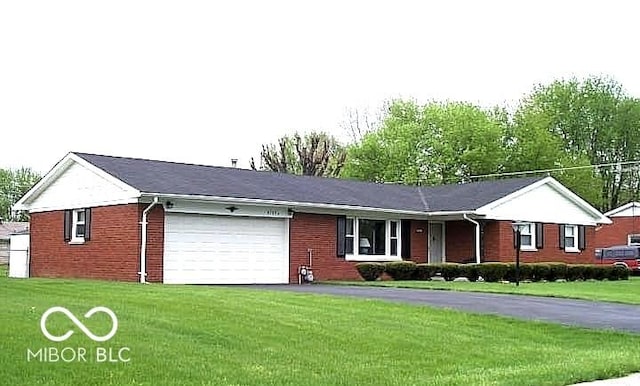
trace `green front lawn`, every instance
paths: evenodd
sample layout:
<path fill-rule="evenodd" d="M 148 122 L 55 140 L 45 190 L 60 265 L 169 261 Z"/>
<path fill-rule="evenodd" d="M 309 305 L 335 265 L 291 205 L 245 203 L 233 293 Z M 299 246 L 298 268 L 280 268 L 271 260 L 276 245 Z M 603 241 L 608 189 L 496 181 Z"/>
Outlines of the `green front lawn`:
<path fill-rule="evenodd" d="M 614 281 L 561 282 L 533 283 L 520 283 L 519 288 L 512 284 L 477 282 L 408 281 L 380 281 L 366 282 L 362 281 L 344 282 L 328 282 L 335 284 L 408 288 L 442 290 L 497 293 L 529 295 L 582 299 L 598 301 L 607 301 L 631 304 L 640 304 L 640 277 L 632 277 L 628 280 Z"/>
<path fill-rule="evenodd" d="M 3 384 L 66 384 L 73 385 L 114 384 L 168 384 L 255 385 L 305 384 L 490 385 L 563 385 L 581 381 L 618 376 L 640 370 L 640 335 L 572 328 L 552 324 L 526 322 L 505 318 L 378 301 L 240 288 L 130 284 L 87 281 L 0 278 L 0 343 L 0 378 Z M 66 342 L 54 343 L 43 337 L 39 325 L 42 314 L 53 305 L 69 308 L 95 335 L 105 335 L 111 327 L 108 317 L 101 313 L 85 319 L 82 315 L 94 306 L 108 306 L 119 316 L 119 330 L 113 339 L 103 343 L 93 343 L 63 314 L 54 314 L 47 321 L 48 331 L 57 336 L 69 330 L 76 331 Z M 27 359 L 27 351 L 46 347 L 65 348 L 87 348 L 86 361 L 47 363 Z M 97 363 L 92 354 L 98 346 L 112 349 L 114 353 L 125 346 L 127 363 Z"/>

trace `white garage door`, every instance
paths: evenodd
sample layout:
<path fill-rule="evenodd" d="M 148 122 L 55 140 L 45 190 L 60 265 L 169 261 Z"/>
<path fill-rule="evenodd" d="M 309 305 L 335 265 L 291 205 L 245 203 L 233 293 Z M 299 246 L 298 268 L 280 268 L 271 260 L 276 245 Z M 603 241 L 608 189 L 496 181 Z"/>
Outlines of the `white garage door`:
<path fill-rule="evenodd" d="M 289 269 L 287 224 L 285 219 L 275 218 L 240 217 L 172 213 L 168 213 L 165 218 L 164 263 L 163 273 L 165 283 L 183 284 L 265 284 L 288 283 Z"/>

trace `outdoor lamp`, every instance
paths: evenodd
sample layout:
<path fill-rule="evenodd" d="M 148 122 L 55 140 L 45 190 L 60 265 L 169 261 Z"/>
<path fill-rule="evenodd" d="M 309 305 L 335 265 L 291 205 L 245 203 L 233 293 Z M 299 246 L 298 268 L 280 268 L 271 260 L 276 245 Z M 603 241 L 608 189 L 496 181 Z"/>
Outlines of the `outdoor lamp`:
<path fill-rule="evenodd" d="M 516 222 L 512 222 L 512 228 L 515 234 L 516 240 L 515 246 L 516 250 L 516 257 L 515 276 L 516 286 L 519 286 L 519 273 L 520 259 L 521 239 L 521 235 L 522 229 L 524 229 L 529 223 L 518 221 L 514 221 Z"/>

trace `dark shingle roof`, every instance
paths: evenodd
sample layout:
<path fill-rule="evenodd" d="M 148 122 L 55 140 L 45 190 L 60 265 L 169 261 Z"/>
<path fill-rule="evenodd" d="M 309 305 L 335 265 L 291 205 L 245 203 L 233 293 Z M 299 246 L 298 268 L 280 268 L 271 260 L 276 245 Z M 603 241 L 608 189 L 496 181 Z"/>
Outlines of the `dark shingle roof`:
<path fill-rule="evenodd" d="M 473 210 L 531 184 L 541 178 L 524 178 L 439 186 L 435 187 L 420 187 L 392 184 L 381 184 L 343 179 L 302 176 L 234 168 L 209 166 L 79 153 L 73 153 L 143 193 L 150 193 L 241 198 L 319 204 L 328 204 L 376 208 L 394 210 L 427 212 Z"/>

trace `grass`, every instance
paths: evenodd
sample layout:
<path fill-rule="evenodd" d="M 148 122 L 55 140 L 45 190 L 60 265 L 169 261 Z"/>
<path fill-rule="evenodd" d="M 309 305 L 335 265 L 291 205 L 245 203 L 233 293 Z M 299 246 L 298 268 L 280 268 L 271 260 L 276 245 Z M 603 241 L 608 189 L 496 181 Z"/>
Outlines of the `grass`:
<path fill-rule="evenodd" d="M 640 304 L 640 277 L 632 277 L 628 280 L 614 281 L 559 282 L 535 283 L 520 283 L 519 288 L 512 284 L 477 282 L 453 282 L 431 281 L 382 281 L 366 282 L 362 281 L 344 282 L 328 282 L 334 284 L 365 286 L 373 286 L 456 291 L 479 292 L 527 295 L 581 299 L 597 301 L 605 301 L 632 304 Z"/>
<path fill-rule="evenodd" d="M 3 384 L 19 385 L 54 384 L 171 385 L 175 384 L 248 385 L 350 385 L 354 384 L 415 385 L 562 385 L 583 381 L 620 376 L 640 370 L 640 335 L 582 329 L 550 324 L 378 301 L 240 288 L 193 286 L 148 285 L 61 279 L 9 279 L 0 276 L 0 327 L 0 378 Z M 81 315 L 98 305 L 110 307 L 119 317 L 119 329 L 114 338 L 104 343 L 93 343 L 62 314 L 54 314 L 47 321 L 48 330 L 57 336 L 72 328 L 75 332 L 66 342 L 54 343 L 43 337 L 39 325 L 43 312 L 54 305 L 69 308 L 96 335 L 105 335 L 112 325 L 103 313 L 86 319 Z M 128 363 L 98 363 L 88 354 L 87 362 L 57 363 L 27 361 L 26 351 L 46 347 L 68 347 L 85 347 L 90 354 L 99 346 L 115 349 L 130 347 Z"/>

